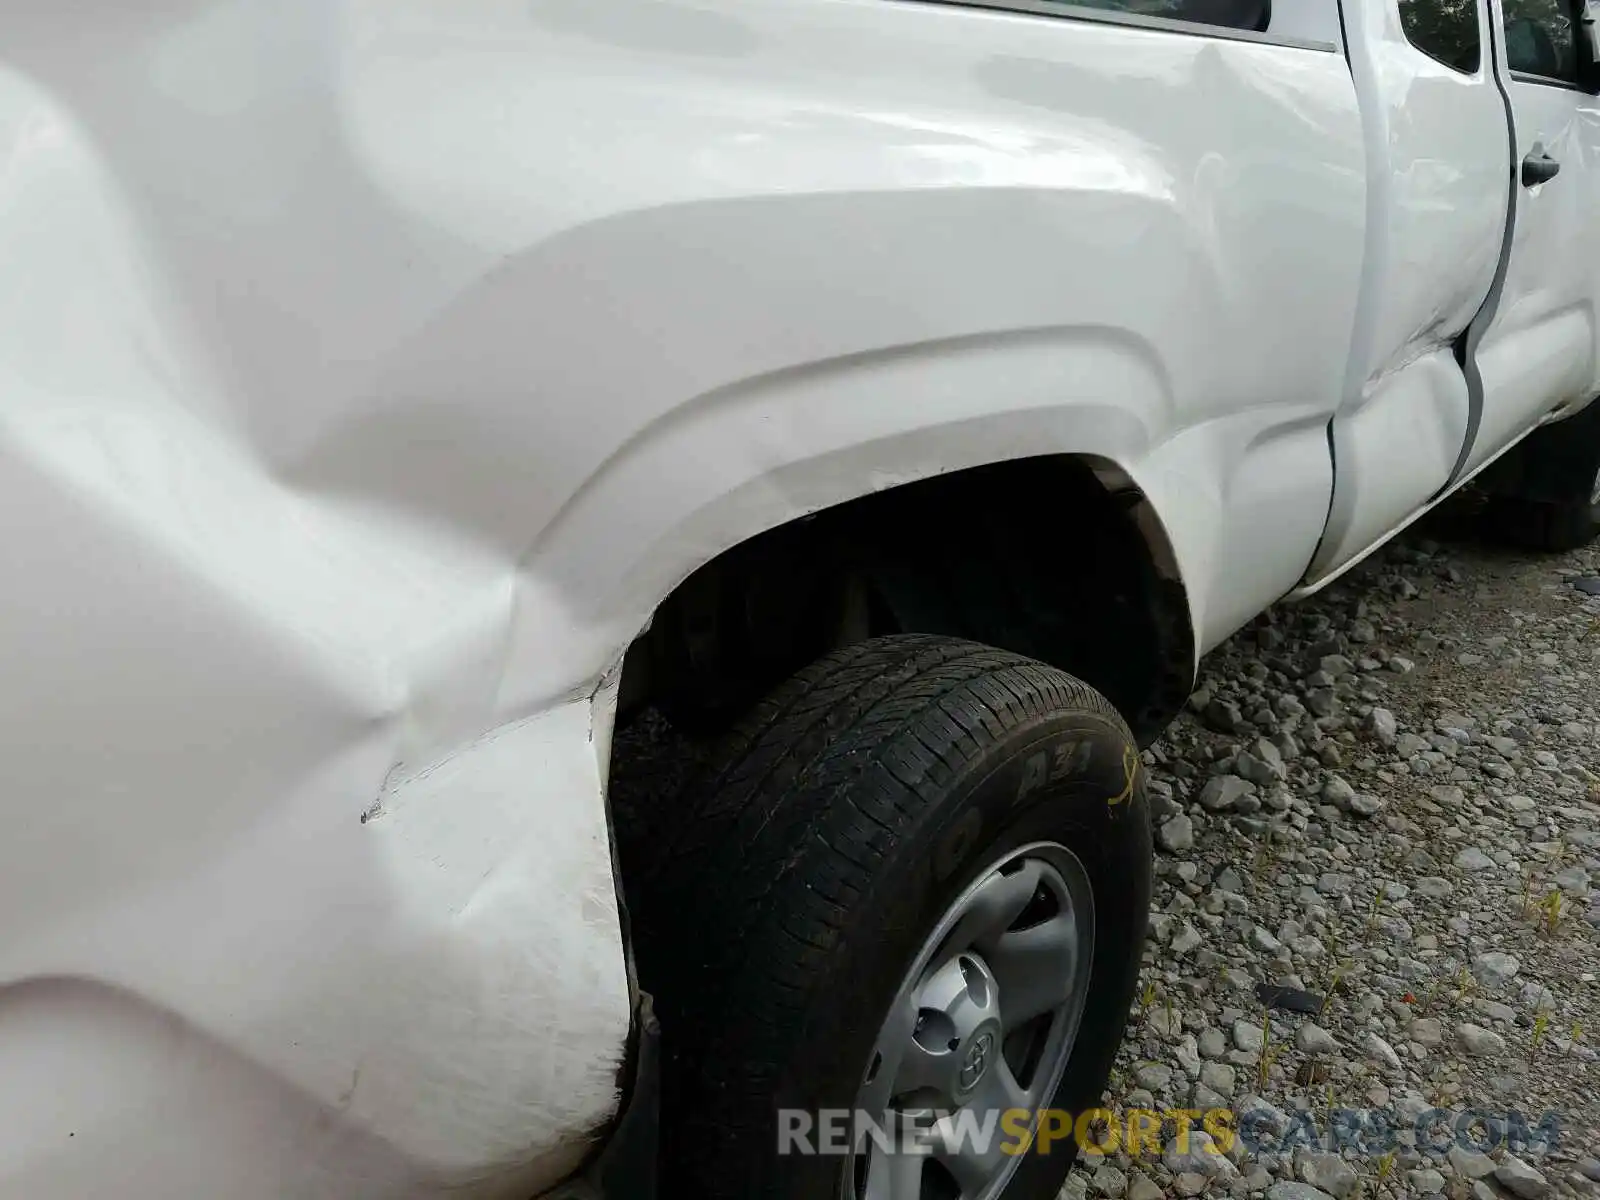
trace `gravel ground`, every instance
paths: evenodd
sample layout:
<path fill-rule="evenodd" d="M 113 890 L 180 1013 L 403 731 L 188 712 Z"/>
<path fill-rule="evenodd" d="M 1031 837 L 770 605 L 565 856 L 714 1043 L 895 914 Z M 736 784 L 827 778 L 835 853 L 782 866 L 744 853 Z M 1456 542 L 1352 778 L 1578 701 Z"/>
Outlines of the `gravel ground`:
<path fill-rule="evenodd" d="M 1253 1151 L 1240 1141 L 1228 1155 L 1181 1153 L 1170 1119 L 1162 1133 L 1167 1152 L 1090 1158 L 1075 1171 L 1062 1197 L 1227 1194 L 1298 1200 L 1360 1196 L 1600 1196 L 1600 953 L 1600 758 L 1600 602 L 1572 585 L 1600 573 L 1600 550 L 1542 559 L 1493 550 L 1472 539 L 1460 504 L 1315 599 L 1274 609 L 1208 657 L 1189 710 L 1145 757 L 1160 854 L 1145 981 L 1111 1089 L 1112 1105 L 1159 1110 L 1229 1108 L 1261 1134 Z M 1422 1118 L 1424 1137 L 1369 1138 L 1337 1155 L 1318 1148 L 1302 1113 L 1326 1131 L 1329 1110 L 1354 1109 L 1408 1131 L 1431 1109 L 1466 1115 L 1451 1149 L 1456 1116 Z M 1518 1155 L 1492 1146 L 1508 1111 L 1521 1112 L 1537 1139 Z M 1263 983 L 1307 990 L 1299 1013 L 1265 1003 Z M 1560 1137 L 1547 1148 L 1536 1133 L 1545 1112 L 1559 1113 Z"/>

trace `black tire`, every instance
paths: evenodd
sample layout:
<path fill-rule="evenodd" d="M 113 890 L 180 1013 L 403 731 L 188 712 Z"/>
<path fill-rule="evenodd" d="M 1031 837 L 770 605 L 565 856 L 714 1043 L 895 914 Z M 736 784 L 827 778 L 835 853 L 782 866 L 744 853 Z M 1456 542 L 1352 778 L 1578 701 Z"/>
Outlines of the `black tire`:
<path fill-rule="evenodd" d="M 1589 544 L 1600 537 L 1600 415 L 1600 402 L 1595 402 L 1571 418 L 1537 430 L 1499 464 L 1490 469 L 1486 483 L 1490 498 L 1484 515 L 1490 535 L 1503 543 L 1540 552 L 1566 552 Z"/>
<path fill-rule="evenodd" d="M 888 1004 L 925 936 L 981 868 L 1014 847 L 1051 839 L 1078 855 L 1094 890 L 1095 938 L 1086 1008 L 1052 1106 L 1078 1112 L 1100 1102 L 1135 991 L 1151 889 L 1151 834 L 1134 739 L 1111 705 L 1081 682 L 1035 661 L 955 639 L 909 635 L 876 639 L 831 654 L 805 670 L 756 707 L 685 795 L 678 842 L 634 904 L 641 983 L 657 996 L 665 1050 L 663 1120 L 665 1195 L 742 1200 L 834 1200 L 845 1169 L 839 1158 L 777 1155 L 777 1109 L 849 1108 Z M 1054 1198 L 1074 1156 L 1063 1142 L 1046 1155 L 1029 1151 L 1005 1191 L 1006 1200 Z"/>
<path fill-rule="evenodd" d="M 1560 553 L 1584 547 L 1600 536 L 1600 505 L 1583 500 L 1541 501 L 1497 497 L 1491 499 L 1485 514 L 1491 534 L 1499 542 L 1520 548 L 1545 553 Z"/>

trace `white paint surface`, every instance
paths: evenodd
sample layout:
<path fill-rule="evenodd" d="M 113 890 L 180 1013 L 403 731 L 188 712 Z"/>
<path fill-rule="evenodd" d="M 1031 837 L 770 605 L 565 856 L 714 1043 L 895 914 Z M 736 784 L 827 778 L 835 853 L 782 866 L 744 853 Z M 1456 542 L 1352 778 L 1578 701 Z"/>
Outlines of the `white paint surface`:
<path fill-rule="evenodd" d="M 1518 164 L 1530 154 L 1545 154 L 1559 162 L 1560 172 L 1545 184 L 1517 188 L 1515 226 L 1502 297 L 1478 353 L 1485 389 L 1484 418 L 1465 465 L 1467 471 L 1481 466 L 1521 436 L 1531 419 L 1540 419 L 1562 405 L 1582 405 L 1600 388 L 1600 340 L 1596 336 L 1596 303 L 1600 294 L 1600 100 L 1572 87 L 1509 74 L 1505 79 L 1515 121 Z M 1495 20 L 1502 20 L 1502 6 L 1494 0 Z"/>
<path fill-rule="evenodd" d="M 0 1196 L 521 1197 L 567 1173 L 612 1115 L 630 1005 L 602 800 L 613 697 L 596 686 L 671 587 L 708 558 L 758 531 L 880 487 L 1022 455 L 1070 451 L 1114 464 L 1149 495 L 1187 584 L 1198 643 L 1210 646 L 1298 581 L 1322 532 L 1334 481 L 1325 428 L 1355 393 L 1461 316 L 1495 247 L 1419 224 L 1423 211 L 1474 195 L 1477 165 L 1450 162 L 1385 214 L 1387 268 L 1413 281 L 1367 322 L 1374 217 L 1372 122 L 1339 52 L 890 0 L 13 0 L 0 25 L 0 626 Z M 1454 92 L 1435 80 L 1431 113 L 1445 153 L 1473 136 L 1445 120 Z M 1453 270 L 1448 295 L 1425 284 L 1429 266 Z M 1431 394 L 1440 422 L 1456 420 L 1447 389 Z M 1438 459 L 1450 430 L 1423 428 Z"/>

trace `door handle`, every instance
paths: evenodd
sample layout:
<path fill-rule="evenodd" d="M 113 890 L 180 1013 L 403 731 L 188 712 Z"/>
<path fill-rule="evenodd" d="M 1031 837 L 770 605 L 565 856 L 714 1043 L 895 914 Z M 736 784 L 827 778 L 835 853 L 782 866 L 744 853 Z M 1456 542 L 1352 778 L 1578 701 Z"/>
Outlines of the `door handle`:
<path fill-rule="evenodd" d="M 1535 150 L 1527 155 L 1521 163 L 1521 183 L 1527 189 L 1546 182 L 1555 177 L 1561 165 L 1542 150 Z"/>

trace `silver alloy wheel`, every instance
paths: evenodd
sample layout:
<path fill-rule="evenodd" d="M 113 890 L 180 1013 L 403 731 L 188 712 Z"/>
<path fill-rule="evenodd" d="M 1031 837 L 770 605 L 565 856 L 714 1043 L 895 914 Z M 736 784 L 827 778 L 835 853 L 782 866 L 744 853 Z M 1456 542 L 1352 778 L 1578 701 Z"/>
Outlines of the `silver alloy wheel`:
<path fill-rule="evenodd" d="M 1085 869 L 1074 853 L 1055 842 L 1037 842 L 1014 850 L 990 864 L 946 911 L 912 962 L 880 1031 L 853 1110 L 865 1118 L 855 1133 L 857 1152 L 844 1177 L 846 1200 L 923 1200 L 924 1195 L 949 1196 L 953 1184 L 962 1200 L 995 1200 L 1023 1159 L 1016 1151 L 1015 1120 L 1001 1126 L 1007 1110 L 1026 1110 L 1029 1131 L 1053 1095 L 1069 1060 L 1086 999 L 1093 954 L 1093 894 Z"/>

